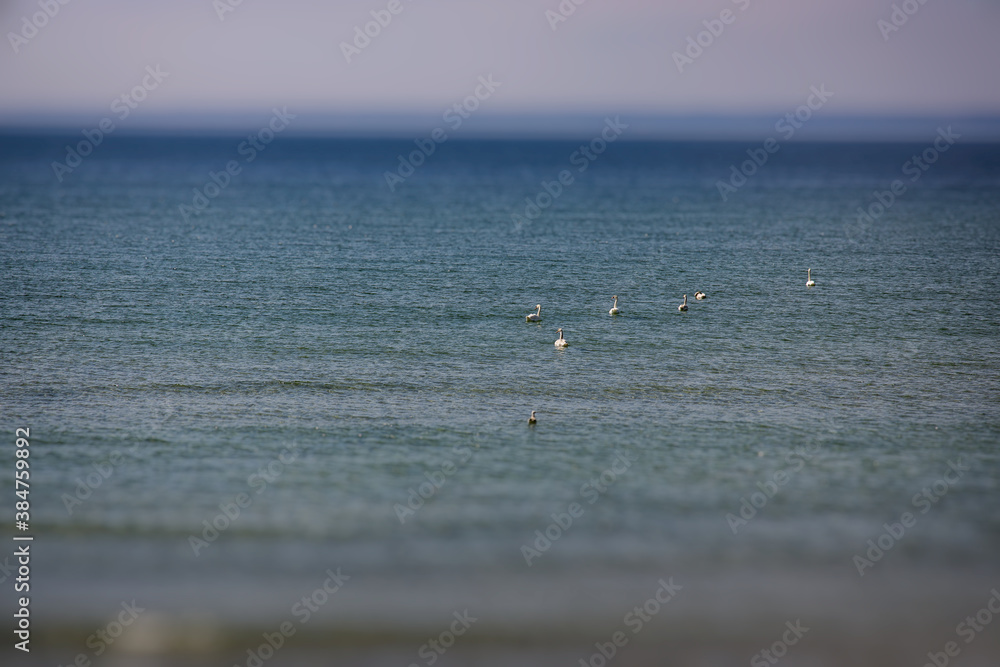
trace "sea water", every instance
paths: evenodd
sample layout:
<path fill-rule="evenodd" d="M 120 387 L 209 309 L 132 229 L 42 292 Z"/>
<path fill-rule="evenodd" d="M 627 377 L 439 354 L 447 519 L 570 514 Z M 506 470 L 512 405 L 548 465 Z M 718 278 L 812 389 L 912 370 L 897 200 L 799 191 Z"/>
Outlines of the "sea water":
<path fill-rule="evenodd" d="M 471 141 L 444 145 L 402 183 L 387 183 L 407 142 L 279 138 L 249 164 L 237 152 L 238 138 L 114 138 L 59 181 L 51 168 L 73 137 L 4 137 L 0 154 L 0 404 L 11 457 L 16 427 L 30 427 L 34 621 L 54 661 L 95 652 L 82 639 L 133 599 L 159 621 L 162 644 L 243 661 L 262 633 L 288 620 L 299 630 L 299 647 L 290 636 L 284 659 L 343 646 L 396 646 L 387 664 L 430 664 L 417 651 L 464 610 L 477 618 L 450 658 L 478 645 L 487 657 L 529 638 L 534 645 L 506 663 L 578 664 L 616 629 L 626 630 L 637 665 L 643 645 L 682 664 L 742 664 L 781 638 L 785 622 L 799 619 L 812 630 L 789 652 L 788 664 L 820 664 L 850 648 L 858 664 L 926 659 L 1000 585 L 1000 349 L 1000 150 L 956 143 L 914 181 L 902 167 L 932 144 L 788 144 L 733 192 L 719 188 L 748 157 L 742 143 L 617 142 L 582 168 L 571 160 L 580 142 Z M 661 579 L 682 586 L 641 634 L 622 624 L 626 612 L 655 595 Z M 338 570 L 349 579 L 305 620 L 291 611 Z M 977 635 L 965 654 L 998 655 L 995 628 Z M 897 179 L 907 186 L 883 211 L 874 205 Z M 173 628 L 191 626 L 207 636 L 200 645 Z M 241 160 L 239 173 L 220 178 L 229 160 Z M 570 347 L 555 349 L 556 329 L 563 328 Z M 541 323 L 524 322 L 541 303 Z M 617 294 L 621 315 L 607 315 Z"/>

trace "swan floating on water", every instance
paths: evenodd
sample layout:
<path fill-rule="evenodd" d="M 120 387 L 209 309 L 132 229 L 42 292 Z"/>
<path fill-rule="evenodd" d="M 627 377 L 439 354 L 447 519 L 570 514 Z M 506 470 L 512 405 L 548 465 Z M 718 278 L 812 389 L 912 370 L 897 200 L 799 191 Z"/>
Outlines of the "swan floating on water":
<path fill-rule="evenodd" d="M 703 292 L 699 291 L 697 292 L 696 292 L 694 296 L 695 296 L 696 300 L 703 300 L 707 298 L 707 295 Z"/>
<path fill-rule="evenodd" d="M 683 303 L 678 306 L 678 310 L 683 312 L 688 310 L 687 301 L 687 296 L 685 293 Z"/>
<path fill-rule="evenodd" d="M 530 416 L 528 420 L 528 424 L 531 425 L 535 425 L 537 421 L 536 418 L 536 411 L 532 411 Z"/>
<path fill-rule="evenodd" d="M 558 348 L 562 348 L 567 347 L 569 343 L 565 339 L 563 335 L 563 328 L 558 328 L 557 333 L 559 334 L 559 338 L 554 342 L 554 346 Z"/>
<path fill-rule="evenodd" d="M 526 315 L 526 322 L 536 322 L 540 321 L 540 303 L 536 307 L 536 312 Z"/>
<path fill-rule="evenodd" d="M 613 308 L 609 310 L 609 315 L 614 316 L 619 315 L 620 311 L 617 304 L 618 303 L 618 299 L 617 295 L 613 296 L 614 302 Z"/>
<path fill-rule="evenodd" d="M 807 281 L 806 285 L 807 287 L 811 287 L 815 286 L 815 282 L 811 278 L 811 268 L 807 270 Z"/>

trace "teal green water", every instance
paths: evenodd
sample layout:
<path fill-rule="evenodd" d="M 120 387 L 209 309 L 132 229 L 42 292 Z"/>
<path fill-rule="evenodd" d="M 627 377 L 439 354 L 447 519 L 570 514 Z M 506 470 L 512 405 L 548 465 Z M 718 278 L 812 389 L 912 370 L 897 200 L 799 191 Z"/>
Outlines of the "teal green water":
<path fill-rule="evenodd" d="M 919 520 L 869 573 L 947 578 L 972 571 L 996 579 L 1000 545 L 1000 349 L 1000 251 L 1000 155 L 994 147 L 958 146 L 874 224 L 858 228 L 853 211 L 896 177 L 912 146 L 793 146 L 726 203 L 714 186 L 743 149 L 739 145 L 625 144 L 615 146 L 538 218 L 517 229 L 509 216 L 567 164 L 572 144 L 457 144 L 391 194 L 380 178 L 401 147 L 383 142 L 284 142 L 190 220 L 177 210 L 232 151 L 227 140 L 124 140 L 58 186 L 45 171 L 54 140 L 8 140 L 0 197 L 0 401 L 5 432 L 31 427 L 32 521 L 48 586 L 39 591 L 40 615 L 98 614 L 137 594 L 162 609 L 206 608 L 233 622 L 273 615 L 267 601 L 308 588 L 334 563 L 364 582 L 397 581 L 461 606 L 463 582 L 489 582 L 498 592 L 540 572 L 564 582 L 597 574 L 610 580 L 775 576 L 860 582 L 852 559 L 907 509 Z M 529 568 L 521 550 L 575 500 L 586 510 Z M 362 618 L 419 617 L 413 605 L 374 589 L 354 602 Z M 214 541 L 197 550 L 190 540 L 241 492 L 252 500 Z M 780 470 L 781 487 L 735 535 L 728 516 Z M 969 470 L 923 515 L 912 499 L 957 461 Z M 431 499 L 400 521 L 398 507 L 448 460 L 455 464 Z M 617 451 L 636 461 L 590 504 L 580 487 L 610 466 Z M 612 583 L 587 614 L 618 616 L 616 601 L 636 596 Z M 78 483 L 118 449 L 122 461 L 88 496 Z M 548 602 L 568 619 L 579 611 L 573 588 L 554 585 Z M 293 454 L 267 477 L 250 477 L 290 447 Z M 825 604 L 835 616 L 855 613 L 835 596 Z M 572 345 L 563 351 L 552 346 L 560 326 Z M 529 325 L 523 318 L 540 302 L 543 320 Z M 608 317 L 615 294 L 623 315 Z"/>

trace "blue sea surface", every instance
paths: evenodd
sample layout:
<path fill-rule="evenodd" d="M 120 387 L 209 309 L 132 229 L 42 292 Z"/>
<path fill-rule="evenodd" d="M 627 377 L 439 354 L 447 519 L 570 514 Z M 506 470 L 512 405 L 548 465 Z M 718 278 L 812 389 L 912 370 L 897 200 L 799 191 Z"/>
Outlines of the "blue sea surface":
<path fill-rule="evenodd" d="M 683 655 L 724 655 L 675 664 L 742 664 L 798 616 L 813 622 L 812 665 L 853 642 L 858 664 L 907 664 L 942 646 L 962 618 L 983 605 L 1000 578 L 1000 147 L 957 143 L 914 182 L 901 166 L 927 146 L 898 144 L 787 144 L 724 202 L 717 184 L 746 158 L 746 144 L 620 141 L 581 171 L 569 160 L 580 142 L 449 141 L 393 191 L 384 177 L 413 146 L 397 141 L 279 138 L 195 212 L 195 195 L 237 155 L 238 138 L 110 138 L 60 183 L 51 170 L 73 137 L 0 138 L 0 421 L 12 448 L 16 427 L 30 427 L 37 623 L 91 631 L 133 597 L 179 628 L 192 613 L 209 618 L 219 652 L 241 644 L 221 638 L 244 628 L 267 630 L 338 567 L 351 578 L 318 614 L 311 631 L 397 637 L 405 665 L 421 645 L 406 633 L 438 634 L 454 611 L 469 608 L 481 616 L 468 642 L 533 637 L 539 646 L 565 645 L 572 665 L 667 577 L 684 586 L 659 618 L 656 633 Z M 881 216 L 858 217 L 897 178 L 908 187 Z M 965 654 L 988 661 L 1000 654 L 1000 633 L 985 633 Z M 69 661 L 83 646 L 52 638 L 52 659 Z M 564 169 L 574 176 L 556 198 L 537 197 Z M 914 520 L 903 535 L 877 541 L 909 512 Z M 570 347 L 555 349 L 556 328 L 563 328 Z M 631 464 L 608 475 L 618 455 Z M 539 303 L 542 322 L 524 322 Z M 572 502 L 583 511 L 565 525 Z M 622 315 L 608 316 L 615 294 Z"/>

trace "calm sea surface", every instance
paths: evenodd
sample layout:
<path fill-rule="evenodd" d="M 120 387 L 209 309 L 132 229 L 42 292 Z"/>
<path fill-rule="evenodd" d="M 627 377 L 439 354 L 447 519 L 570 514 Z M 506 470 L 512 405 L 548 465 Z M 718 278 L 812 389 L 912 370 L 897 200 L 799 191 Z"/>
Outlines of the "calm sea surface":
<path fill-rule="evenodd" d="M 248 165 L 236 151 L 240 139 L 109 139 L 59 184 L 50 168 L 72 137 L 0 138 L 0 418 L 10 454 L 16 427 L 30 427 L 34 613 L 53 662 L 89 651 L 82 638 L 115 616 L 122 601 L 137 600 L 159 619 L 142 629 L 195 654 L 185 623 L 202 628 L 206 649 L 246 663 L 239 633 L 272 630 L 336 568 L 351 578 L 302 628 L 302 648 L 374 634 L 399 647 L 397 664 L 428 664 L 417 650 L 465 608 L 479 619 L 459 646 L 527 638 L 563 652 L 537 664 L 578 664 L 668 577 L 684 587 L 631 646 L 670 644 L 680 664 L 745 664 L 798 617 L 813 629 L 787 664 L 820 664 L 852 641 L 858 664 L 918 663 L 956 637 L 955 624 L 985 605 L 1000 576 L 1000 148 L 957 144 L 914 183 L 900 169 L 927 145 L 786 145 L 725 203 L 715 187 L 750 145 L 617 142 L 581 173 L 569 159 L 580 143 L 447 142 L 392 193 L 383 180 L 408 142 L 278 139 Z M 575 177 L 551 206 L 520 226 L 511 219 L 565 168 Z M 196 215 L 180 211 L 229 160 L 241 160 L 242 171 Z M 859 224 L 856 210 L 901 178 L 908 188 L 882 216 Z M 1000 656 L 1000 627 L 993 626 L 964 648 L 970 667 Z M 866 558 L 866 551 L 907 511 L 916 521 Z M 575 501 L 583 512 L 567 527 L 551 528 Z M 218 517 L 241 494 L 250 501 L 235 518 Z M 632 463 L 604 476 L 620 453 Z M 613 295 L 619 295 L 620 317 L 608 317 Z M 552 346 L 561 326 L 571 346 Z M 541 303 L 541 323 L 524 320 Z M 0 485 L 12 499 L 10 473 Z"/>

